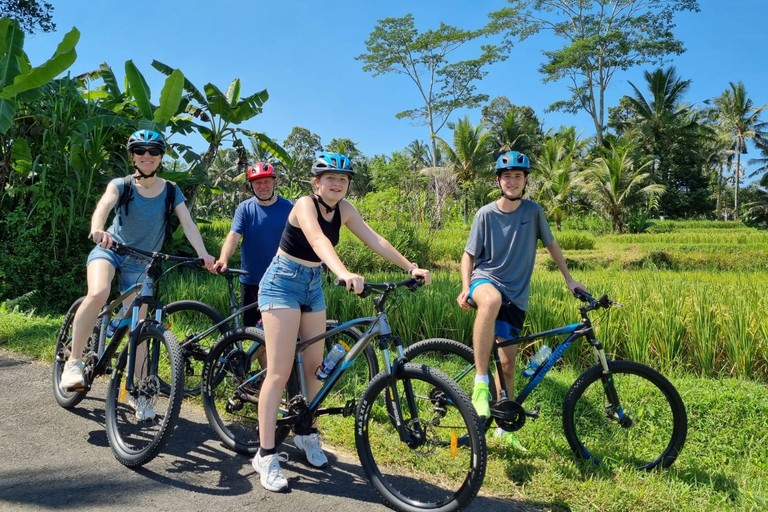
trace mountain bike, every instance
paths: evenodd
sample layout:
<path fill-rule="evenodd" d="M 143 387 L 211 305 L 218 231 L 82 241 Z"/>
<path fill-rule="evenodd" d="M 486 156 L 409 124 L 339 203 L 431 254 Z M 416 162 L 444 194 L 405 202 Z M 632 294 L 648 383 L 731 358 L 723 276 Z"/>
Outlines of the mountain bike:
<path fill-rule="evenodd" d="M 376 491 L 390 507 L 404 511 L 457 511 L 467 506 L 477 494 L 484 478 L 486 463 L 486 444 L 481 426 L 467 394 L 443 373 L 425 365 L 405 364 L 401 339 L 392 334 L 384 304 L 395 290 L 402 288 L 393 303 L 407 290 L 415 291 L 423 282 L 417 278 L 396 283 L 366 283 L 361 298 L 378 291 L 373 301 L 376 314 L 342 323 L 323 334 L 297 344 L 294 367 L 290 376 L 277 422 L 275 445 L 282 443 L 291 431 L 298 435 L 308 434 L 315 418 L 324 415 L 354 416 L 355 446 L 363 468 Z M 258 407 L 259 395 L 266 373 L 254 356 L 264 345 L 263 331 L 251 327 L 231 331 L 215 345 L 205 363 L 202 398 L 208 421 L 225 444 L 240 453 L 254 454 L 259 446 Z M 308 401 L 302 353 L 311 345 L 350 331 L 356 326 L 368 327 L 360 337 L 352 341 L 347 352 L 327 377 L 321 389 L 314 398 Z M 371 380 L 367 379 L 355 390 L 366 388 L 358 395 L 344 397 L 335 392 L 337 385 L 354 367 L 355 360 L 375 341 L 383 355 L 384 370 Z M 397 350 L 397 356 L 390 359 L 389 344 Z M 331 407 L 323 407 L 327 401 L 334 402 Z"/>
<path fill-rule="evenodd" d="M 486 419 L 484 427 L 488 429 L 493 421 L 503 430 L 513 432 L 523 428 L 527 418 L 539 418 L 539 406 L 527 411 L 522 405 L 575 340 L 584 336 L 592 347 L 598 363 L 581 374 L 566 393 L 562 412 L 564 432 L 569 445 L 576 456 L 611 468 L 625 466 L 648 471 L 671 466 L 682 449 L 687 435 L 687 413 L 681 397 L 670 381 L 654 369 L 639 363 L 623 360 L 612 360 L 606 356 L 602 343 L 595 336 L 588 312 L 622 306 L 604 295 L 597 299 L 578 289 L 575 297 L 588 304 L 578 308 L 581 316 L 580 322 L 522 337 L 494 342 L 492 354 L 497 374 L 502 376 L 499 348 L 560 335 L 567 335 L 530 377 L 515 399 L 509 399 L 504 379 L 500 377 L 501 389 L 497 391 L 493 377 L 489 383 L 491 395 L 491 418 Z M 474 355 L 471 348 L 457 341 L 446 339 L 429 339 L 412 344 L 405 352 L 405 358 L 412 362 L 428 364 L 444 371 L 465 389 L 472 389 L 474 378 Z"/>
<path fill-rule="evenodd" d="M 111 250 L 121 255 L 131 254 L 149 258 L 146 275 L 141 283 L 137 283 L 101 309 L 83 354 L 85 386 L 81 389 L 65 390 L 60 387 L 61 374 L 71 351 L 73 322 L 75 314 L 84 299 L 80 297 L 70 308 L 58 333 L 52 376 L 54 395 L 59 405 L 68 409 L 74 407 L 84 399 L 96 377 L 111 374 L 105 406 L 106 426 L 108 441 L 118 461 L 129 467 L 141 466 L 152 460 L 163 448 L 170 438 L 179 415 L 184 385 L 183 359 L 178 341 L 174 335 L 161 324 L 162 305 L 154 296 L 155 286 L 162 273 L 162 262 L 170 260 L 189 266 L 201 266 L 203 261 L 198 258 L 187 258 L 136 249 L 114 241 Z M 133 296 L 131 315 L 122 319 L 111 338 L 107 338 L 108 325 L 115 312 Z M 153 306 L 156 313 L 153 319 L 140 319 L 140 308 L 145 304 Z M 139 417 L 134 406 L 142 400 L 146 409 L 153 410 L 154 414 L 144 418 Z M 127 343 L 121 343 L 130 329 Z"/>
<path fill-rule="evenodd" d="M 200 301 L 190 300 L 175 301 L 165 306 L 163 316 L 163 324 L 173 332 L 179 341 L 184 360 L 185 378 L 185 395 L 196 395 L 200 393 L 203 367 L 206 358 L 212 346 L 233 327 L 238 330 L 241 326 L 242 313 L 259 306 L 256 302 L 240 308 L 235 292 L 235 277 L 249 273 L 240 269 L 229 268 L 217 272 L 227 280 L 229 304 L 231 313 L 226 319 L 213 307 Z M 371 380 L 379 371 L 377 358 L 373 347 L 367 346 L 363 353 L 366 368 L 356 368 L 356 380 L 364 379 Z M 331 349 L 336 343 L 354 344 L 362 335 L 357 329 L 351 328 L 325 339 L 326 351 Z M 339 326 L 338 320 L 327 320 L 326 325 L 327 331 Z M 351 385 L 351 373 L 344 380 L 345 386 L 339 386 L 338 389 Z M 262 359 L 263 364 L 267 364 L 262 355 L 263 350 L 253 356 Z"/>

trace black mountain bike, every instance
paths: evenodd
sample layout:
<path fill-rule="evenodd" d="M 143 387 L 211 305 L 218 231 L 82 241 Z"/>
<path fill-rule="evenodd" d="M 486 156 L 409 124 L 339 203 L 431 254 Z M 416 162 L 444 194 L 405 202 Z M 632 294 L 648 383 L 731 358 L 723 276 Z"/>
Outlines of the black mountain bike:
<path fill-rule="evenodd" d="M 586 292 L 577 289 L 576 297 L 589 304 L 579 307 L 581 322 L 527 336 L 495 342 L 492 353 L 498 375 L 502 375 L 498 350 L 502 347 L 560 335 L 568 335 L 530 377 L 523 389 L 514 399 L 509 399 L 504 378 L 500 379 L 503 388 L 497 391 L 494 379 L 490 379 L 491 403 L 491 417 L 484 422 L 487 430 L 493 421 L 505 431 L 516 431 L 523 427 L 527 418 L 536 419 L 539 415 L 539 406 L 527 411 L 523 406 L 525 400 L 576 339 L 583 337 L 592 345 L 598 364 L 586 370 L 578 377 L 565 396 L 562 415 L 564 432 L 571 449 L 578 457 L 611 467 L 626 466 L 648 471 L 671 466 L 682 449 L 687 435 L 687 413 L 681 397 L 669 380 L 652 368 L 632 361 L 612 360 L 606 356 L 602 343 L 595 336 L 588 312 L 620 305 L 605 295 L 596 300 Z M 447 339 L 429 339 L 412 344 L 405 352 L 405 357 L 412 362 L 428 364 L 444 371 L 471 393 L 474 380 L 474 355 L 471 348 L 459 342 Z"/>
<path fill-rule="evenodd" d="M 150 259 L 144 281 L 133 286 L 103 308 L 100 312 L 83 354 L 85 385 L 82 389 L 64 390 L 60 387 L 61 373 L 70 354 L 74 316 L 84 298 L 80 298 L 70 307 L 58 335 L 52 375 L 54 396 L 59 405 L 68 409 L 74 407 L 84 399 L 96 377 L 111 373 L 105 407 L 107 438 L 116 458 L 127 467 L 141 466 L 152 460 L 165 446 L 172 433 L 180 412 L 184 382 L 183 359 L 178 341 L 172 332 L 161 324 L 162 306 L 154 297 L 155 286 L 162 273 L 162 262 L 169 260 L 190 266 L 202 266 L 202 259 L 172 256 L 157 252 L 153 253 L 133 248 L 114 241 L 111 249 L 120 255 L 129 254 L 140 255 Z M 107 339 L 107 328 L 114 313 L 122 307 L 122 302 L 134 295 L 131 313 L 122 320 L 111 338 Z M 155 412 L 147 418 L 140 418 L 134 406 L 141 401 L 149 405 L 149 409 Z M 140 319 L 140 307 L 145 304 L 154 307 L 155 319 Z M 130 329 L 127 343 L 121 343 Z"/>
<path fill-rule="evenodd" d="M 354 416 L 355 443 L 362 466 L 374 488 L 387 504 L 397 510 L 414 512 L 428 510 L 444 512 L 461 510 L 470 503 L 480 489 L 486 469 L 486 444 L 481 426 L 467 394 L 442 372 L 424 365 L 406 364 L 400 338 L 392 334 L 384 306 L 391 293 L 401 287 L 414 291 L 422 282 L 417 279 L 410 279 L 398 283 L 366 284 L 361 297 L 374 291 L 381 292 L 374 300 L 376 315 L 349 321 L 305 342 L 297 342 L 296 359 L 277 422 L 276 444 L 283 442 L 291 431 L 299 435 L 308 433 L 315 417 L 326 415 Z M 205 365 L 203 385 L 203 402 L 209 422 L 226 445 L 242 453 L 254 454 L 259 446 L 258 415 L 259 395 L 266 373 L 259 364 L 256 354 L 264 346 L 263 331 L 252 328 L 242 328 L 228 333 L 211 351 Z M 356 339 L 350 339 L 349 350 L 328 376 L 316 397 L 307 400 L 302 353 L 309 345 L 355 330 L 355 326 L 364 326 L 368 329 Z M 354 372 L 354 362 L 375 339 L 383 355 L 384 370 L 369 382 L 366 369 L 363 391 L 357 403 L 356 395 L 343 397 L 334 391 L 347 374 Z M 389 346 L 391 342 L 399 354 L 390 361 Z M 331 407 L 323 407 L 325 402 L 334 402 Z"/>
<path fill-rule="evenodd" d="M 217 310 L 208 304 L 194 300 L 182 300 L 173 302 L 165 306 L 163 316 L 163 324 L 174 333 L 179 341 L 182 354 L 184 358 L 185 388 L 185 395 L 196 395 L 200 393 L 203 368 L 206 357 L 215 343 L 230 330 L 240 328 L 242 313 L 259 306 L 256 302 L 240 308 L 235 292 L 235 277 L 248 274 L 245 270 L 231 268 L 217 273 L 227 279 L 231 315 L 226 318 Z M 355 375 L 362 379 L 370 380 L 378 373 L 379 368 L 376 354 L 372 346 L 367 346 L 363 353 L 367 369 L 361 367 L 356 369 Z M 348 345 L 355 343 L 362 335 L 357 329 L 351 328 L 325 339 L 325 351 L 330 350 L 336 343 L 341 342 Z M 331 330 L 339 325 L 338 321 L 329 319 L 326 323 L 326 329 Z M 351 375 L 347 375 L 344 381 L 346 385 L 351 385 Z M 262 356 L 263 350 L 254 355 L 265 362 Z M 347 386 L 337 386 L 338 390 Z"/>

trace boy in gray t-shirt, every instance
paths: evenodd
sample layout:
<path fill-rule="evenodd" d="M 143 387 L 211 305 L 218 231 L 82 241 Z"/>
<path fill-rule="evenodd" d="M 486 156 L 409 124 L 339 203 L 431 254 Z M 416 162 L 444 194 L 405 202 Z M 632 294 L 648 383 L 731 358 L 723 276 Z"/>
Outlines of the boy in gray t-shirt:
<path fill-rule="evenodd" d="M 546 247 L 562 274 L 570 291 L 587 288 L 572 279 L 561 251 L 552 234 L 541 207 L 534 202 L 522 199 L 530 169 L 529 159 L 523 154 L 512 151 L 500 156 L 496 165 L 497 182 L 502 192 L 502 198 L 481 208 L 475 216 L 461 262 L 462 290 L 456 300 L 463 309 L 471 309 L 466 299 L 471 298 L 478 305 L 473 331 L 473 339 L 476 367 L 476 374 L 472 400 L 479 416 L 490 417 L 488 367 L 494 337 L 505 339 L 516 337 L 522 328 L 528 305 L 530 282 L 534 266 L 538 239 Z M 505 381 L 511 394 L 514 390 L 514 374 L 517 344 L 499 350 Z M 510 445 L 520 450 L 525 450 L 512 433 L 497 429 L 497 435 Z M 512 303 L 505 306 L 503 298 Z"/>

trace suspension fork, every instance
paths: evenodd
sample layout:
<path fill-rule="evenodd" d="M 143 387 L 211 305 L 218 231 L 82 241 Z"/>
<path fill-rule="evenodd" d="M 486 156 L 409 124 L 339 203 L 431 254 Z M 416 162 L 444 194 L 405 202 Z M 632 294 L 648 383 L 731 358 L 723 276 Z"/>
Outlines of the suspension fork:
<path fill-rule="evenodd" d="M 379 342 L 386 359 L 389 362 L 389 356 L 387 348 L 390 339 L 397 348 L 398 356 L 392 364 L 387 366 L 389 376 L 387 385 L 392 419 L 397 429 L 401 441 L 411 448 L 415 448 L 423 442 L 424 438 L 419 422 L 411 422 L 411 428 L 406 426 L 403 414 L 403 408 L 397 388 L 398 378 L 407 359 L 405 360 L 401 337 L 386 335 L 381 337 Z M 409 379 L 403 379 L 402 382 L 409 420 L 418 419 L 418 411 L 412 384 Z"/>
<path fill-rule="evenodd" d="M 619 422 L 623 427 L 627 427 L 631 426 L 632 420 L 625 415 L 618 395 L 610 366 L 610 361 L 606 355 L 602 343 L 594 335 L 590 324 L 589 328 L 585 335 L 592 346 L 599 363 L 602 367 L 601 380 L 606 397 L 610 406 L 610 410 L 606 410 L 606 416 L 612 419 L 618 418 Z"/>

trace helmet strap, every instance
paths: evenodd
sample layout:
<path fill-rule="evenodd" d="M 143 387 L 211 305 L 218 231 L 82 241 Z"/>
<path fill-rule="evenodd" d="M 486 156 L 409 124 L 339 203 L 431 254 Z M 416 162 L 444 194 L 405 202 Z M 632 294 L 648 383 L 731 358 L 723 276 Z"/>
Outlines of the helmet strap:
<path fill-rule="evenodd" d="M 330 213 L 338 209 L 340 201 L 336 205 L 332 207 L 327 204 L 322 198 L 319 194 L 315 194 L 315 196 L 319 203 L 325 207 L 327 213 Z"/>
<path fill-rule="evenodd" d="M 151 173 L 147 175 L 143 174 L 140 170 L 138 166 L 134 163 L 134 168 L 135 172 L 134 177 L 137 180 L 150 178 L 156 175 L 159 168 L 159 166 Z"/>

